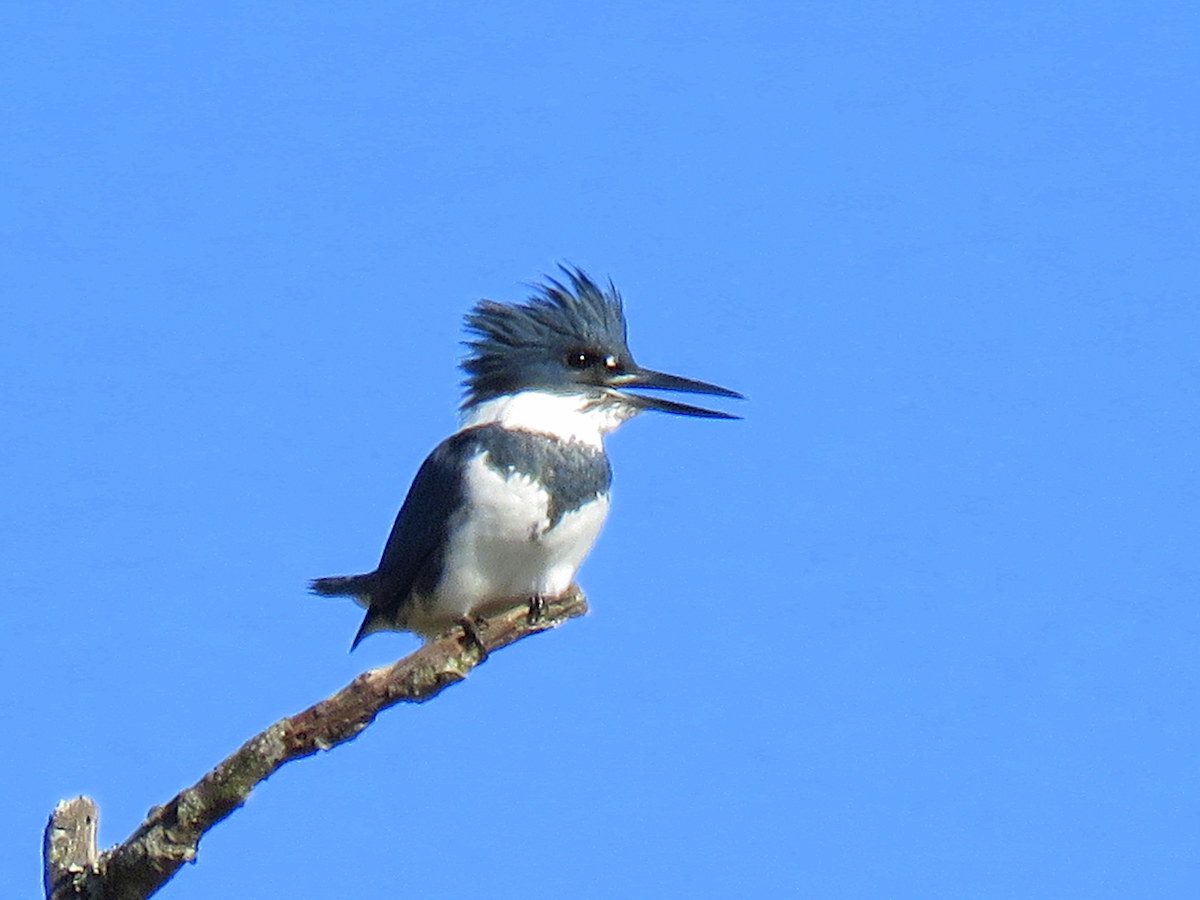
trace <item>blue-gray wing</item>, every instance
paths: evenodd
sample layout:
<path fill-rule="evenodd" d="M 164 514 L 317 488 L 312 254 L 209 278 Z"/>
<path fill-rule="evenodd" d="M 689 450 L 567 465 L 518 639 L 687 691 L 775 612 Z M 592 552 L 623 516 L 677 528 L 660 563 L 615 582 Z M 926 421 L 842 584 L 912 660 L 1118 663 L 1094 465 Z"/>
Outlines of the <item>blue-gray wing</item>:
<path fill-rule="evenodd" d="M 470 436 L 459 433 L 442 442 L 422 464 L 397 515 L 376 570 L 371 576 L 369 609 L 352 646 L 356 646 L 368 634 L 380 629 L 396 627 L 403 605 L 410 600 L 413 592 L 427 593 L 432 590 L 440 571 L 452 517 L 462 506 L 464 498 L 462 475 L 466 460 L 474 451 Z"/>

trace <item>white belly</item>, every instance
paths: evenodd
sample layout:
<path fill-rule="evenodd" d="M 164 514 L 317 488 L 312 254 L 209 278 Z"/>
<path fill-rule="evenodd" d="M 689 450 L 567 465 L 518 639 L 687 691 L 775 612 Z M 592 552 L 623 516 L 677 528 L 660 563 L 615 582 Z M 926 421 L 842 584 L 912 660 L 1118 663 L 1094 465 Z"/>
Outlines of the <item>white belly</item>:
<path fill-rule="evenodd" d="M 483 453 L 467 463 L 464 482 L 467 502 L 459 520 L 451 523 L 451 537 L 444 560 L 443 575 L 431 596 L 416 604 L 424 614 L 409 626 L 421 631 L 440 629 L 484 607 L 500 608 L 521 603 L 534 596 L 556 597 L 567 590 L 599 534 L 609 508 L 608 496 L 604 494 L 550 523 L 548 493 L 525 475 L 502 473 L 485 463 Z"/>

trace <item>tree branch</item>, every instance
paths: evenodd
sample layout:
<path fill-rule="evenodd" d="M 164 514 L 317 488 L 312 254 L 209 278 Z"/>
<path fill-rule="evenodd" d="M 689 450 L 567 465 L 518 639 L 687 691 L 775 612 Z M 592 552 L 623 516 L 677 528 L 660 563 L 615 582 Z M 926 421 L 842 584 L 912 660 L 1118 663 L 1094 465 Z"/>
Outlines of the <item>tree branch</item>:
<path fill-rule="evenodd" d="M 94 801 L 83 796 L 60 802 L 52 813 L 44 834 L 44 885 L 47 898 L 74 897 L 74 884 L 77 878 L 85 878 L 96 869 L 98 862 L 96 839 L 98 820 L 98 810 Z"/>
<path fill-rule="evenodd" d="M 97 857 L 95 844 L 98 813 L 95 803 L 85 796 L 58 804 L 46 829 L 44 853 L 46 896 L 51 900 L 84 897 L 94 900 L 142 900 L 157 891 L 185 863 L 195 858 L 201 836 L 245 802 L 254 787 L 283 765 L 353 739 L 383 710 L 400 702 L 424 702 L 463 678 L 486 657 L 475 644 L 463 641 L 460 630 L 426 644 L 398 662 L 364 672 L 343 689 L 299 713 L 280 720 L 249 740 L 201 779 L 163 805 L 152 808 L 146 818 L 126 841 Z M 521 606 L 488 620 L 479 637 L 489 653 L 530 635 L 552 628 L 587 611 L 586 597 L 575 586 L 565 596 L 549 600 L 539 621 L 530 624 L 528 608 Z"/>

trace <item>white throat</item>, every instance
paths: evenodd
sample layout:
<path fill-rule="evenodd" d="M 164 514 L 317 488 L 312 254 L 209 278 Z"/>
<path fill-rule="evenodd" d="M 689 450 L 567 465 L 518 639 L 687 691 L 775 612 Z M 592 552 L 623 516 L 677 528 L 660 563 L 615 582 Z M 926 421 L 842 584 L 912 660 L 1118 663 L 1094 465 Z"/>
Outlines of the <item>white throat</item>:
<path fill-rule="evenodd" d="M 566 441 L 577 441 L 602 449 L 602 438 L 640 410 L 610 395 L 601 399 L 594 395 L 547 392 L 531 390 L 501 396 L 470 406 L 463 411 L 461 429 L 496 423 L 506 429 L 541 433 Z"/>

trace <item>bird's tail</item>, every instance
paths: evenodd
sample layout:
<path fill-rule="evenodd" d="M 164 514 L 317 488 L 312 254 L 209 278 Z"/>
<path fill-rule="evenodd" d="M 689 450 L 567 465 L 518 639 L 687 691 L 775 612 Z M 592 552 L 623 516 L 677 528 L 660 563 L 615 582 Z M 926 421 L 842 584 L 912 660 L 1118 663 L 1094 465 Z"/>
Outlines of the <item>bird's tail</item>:
<path fill-rule="evenodd" d="M 370 594 L 374 582 L 373 573 L 349 576 L 336 576 L 313 579 L 309 584 L 309 589 L 313 593 L 325 596 L 352 596 L 360 598 Z"/>
<path fill-rule="evenodd" d="M 356 603 L 367 610 L 367 614 L 351 645 L 351 650 L 355 649 L 365 636 L 375 631 L 386 628 L 386 617 L 372 606 L 372 592 L 376 590 L 376 572 L 351 576 L 336 576 L 313 579 L 309 584 L 309 589 L 313 593 L 325 596 L 352 596 Z"/>

